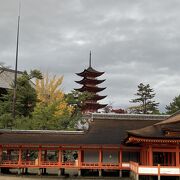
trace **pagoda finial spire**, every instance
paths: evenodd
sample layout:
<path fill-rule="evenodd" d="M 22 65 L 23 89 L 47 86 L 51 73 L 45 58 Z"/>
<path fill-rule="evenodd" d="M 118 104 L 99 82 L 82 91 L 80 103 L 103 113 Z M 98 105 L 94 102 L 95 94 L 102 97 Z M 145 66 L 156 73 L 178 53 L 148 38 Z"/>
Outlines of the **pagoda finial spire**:
<path fill-rule="evenodd" d="M 91 67 L 91 52 L 90 50 L 89 61 L 89 67 Z"/>

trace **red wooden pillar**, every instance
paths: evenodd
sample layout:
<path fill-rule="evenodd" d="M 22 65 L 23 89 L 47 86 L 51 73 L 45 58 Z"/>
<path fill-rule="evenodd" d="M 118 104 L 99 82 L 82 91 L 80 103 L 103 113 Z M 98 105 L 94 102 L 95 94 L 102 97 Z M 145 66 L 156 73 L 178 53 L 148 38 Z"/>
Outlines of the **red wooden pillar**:
<path fill-rule="evenodd" d="M 22 147 L 19 147 L 19 153 L 18 160 L 18 164 L 19 166 L 22 165 Z"/>
<path fill-rule="evenodd" d="M 7 149 L 7 160 L 10 160 L 11 152 L 11 150 L 9 149 Z"/>
<path fill-rule="evenodd" d="M 30 157 L 29 150 L 26 150 L 26 161 L 29 161 L 30 159 Z"/>
<path fill-rule="evenodd" d="M 179 154 L 179 146 L 177 144 L 176 149 L 176 166 L 179 166 L 180 165 Z"/>
<path fill-rule="evenodd" d="M 142 164 L 145 165 L 146 165 L 145 159 L 146 153 L 144 146 L 142 149 Z"/>
<path fill-rule="evenodd" d="M 44 150 L 44 161 L 47 161 L 47 150 Z"/>
<path fill-rule="evenodd" d="M 62 164 L 62 151 L 61 147 L 59 147 L 58 156 L 58 165 L 61 166 Z"/>
<path fill-rule="evenodd" d="M 168 154 L 168 158 L 167 156 L 168 160 L 168 166 L 171 166 L 170 155 L 171 155 L 169 151 Z"/>
<path fill-rule="evenodd" d="M 99 166 L 102 167 L 102 148 L 100 148 L 99 151 Z"/>
<path fill-rule="evenodd" d="M 140 154 L 140 162 L 143 166 L 144 163 L 143 162 L 143 149 L 141 147 Z"/>
<path fill-rule="evenodd" d="M 149 161 L 149 165 L 152 166 L 153 166 L 153 158 L 152 145 L 149 145 L 149 152 L 148 150 L 149 154 L 149 158 L 148 156 Z"/>
<path fill-rule="evenodd" d="M 0 145 L 0 164 L 2 161 L 2 154 L 3 150 L 2 149 L 2 145 Z"/>
<path fill-rule="evenodd" d="M 148 163 L 147 161 L 148 157 L 147 159 L 148 155 L 148 149 L 146 147 L 144 150 L 144 155 L 145 165 L 149 164 Z"/>
<path fill-rule="evenodd" d="M 122 167 L 122 149 L 120 149 L 119 152 L 119 166 Z"/>
<path fill-rule="evenodd" d="M 175 154 L 176 153 L 172 152 L 172 165 L 175 166 Z"/>
<path fill-rule="evenodd" d="M 81 161 L 84 162 L 84 150 L 82 150 L 81 153 Z"/>
<path fill-rule="evenodd" d="M 81 147 L 78 151 L 78 166 L 81 166 L 82 162 L 82 152 Z"/>
<path fill-rule="evenodd" d="M 38 151 L 38 165 L 40 166 L 41 165 L 42 157 L 42 148 L 43 147 L 39 146 Z"/>

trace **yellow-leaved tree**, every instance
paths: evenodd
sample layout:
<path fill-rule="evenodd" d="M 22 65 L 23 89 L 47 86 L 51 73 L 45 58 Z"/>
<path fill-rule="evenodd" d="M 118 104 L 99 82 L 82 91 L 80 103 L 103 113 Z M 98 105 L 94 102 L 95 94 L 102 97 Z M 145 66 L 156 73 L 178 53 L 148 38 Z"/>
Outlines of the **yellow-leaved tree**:
<path fill-rule="evenodd" d="M 73 109 L 70 105 L 69 107 L 64 96 L 64 94 L 60 87 L 62 84 L 63 80 L 63 76 L 58 77 L 54 76 L 52 77 L 54 78 L 50 78 L 48 74 L 47 74 L 43 76 L 44 78 L 40 80 L 38 79 L 36 79 L 36 90 L 38 101 L 37 106 L 41 104 L 47 105 L 51 105 L 55 103 L 56 103 L 56 108 L 55 115 L 60 116 L 61 114 L 62 116 L 64 112 L 68 112 L 71 113 Z"/>
<path fill-rule="evenodd" d="M 33 130 L 34 128 L 39 129 L 64 129 L 68 128 L 68 124 L 67 120 L 71 115 L 73 111 L 73 107 L 68 105 L 67 101 L 66 100 L 64 92 L 59 88 L 62 84 L 63 80 L 63 76 L 57 77 L 58 76 L 53 76 L 52 78 L 47 74 L 43 76 L 44 78 L 40 80 L 38 78 L 36 81 L 36 90 L 38 102 L 37 103 L 33 114 L 34 118 L 34 124 Z"/>

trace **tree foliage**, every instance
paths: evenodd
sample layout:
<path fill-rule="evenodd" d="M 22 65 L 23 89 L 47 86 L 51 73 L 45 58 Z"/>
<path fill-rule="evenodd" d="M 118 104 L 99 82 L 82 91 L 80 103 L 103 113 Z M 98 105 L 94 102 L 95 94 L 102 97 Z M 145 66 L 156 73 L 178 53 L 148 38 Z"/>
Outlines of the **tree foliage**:
<path fill-rule="evenodd" d="M 131 113 L 146 114 L 156 114 L 160 111 L 158 111 L 158 107 L 159 103 L 158 103 L 154 100 L 153 100 L 155 96 L 154 90 L 151 88 L 149 84 L 145 85 L 142 83 L 141 82 L 138 86 L 138 89 L 136 94 L 134 95 L 138 97 L 129 101 L 132 103 L 138 103 L 138 105 L 136 106 L 130 107 L 129 109 Z"/>
<path fill-rule="evenodd" d="M 14 85 L 12 83 L 12 89 L 8 91 L 8 93 L 1 98 L 0 103 L 0 128 L 30 129 L 57 129 L 55 130 L 70 129 L 68 130 L 74 129 L 77 122 L 82 119 L 81 108 L 87 98 L 91 97 L 89 93 L 81 93 L 74 91 L 68 94 L 64 94 L 60 87 L 62 86 L 63 76 L 59 77 L 54 76 L 52 78 L 47 75 L 43 76 L 39 71 L 35 70 L 30 72 L 30 74 L 24 72 L 21 76 L 17 78 L 16 111 L 16 119 L 12 119 L 12 113 L 13 89 Z M 36 77 L 36 84 L 29 80 Z"/>
<path fill-rule="evenodd" d="M 40 108 L 42 105 L 42 108 L 46 106 L 50 106 L 54 107 L 54 115 L 57 116 L 57 117 L 67 113 L 71 114 L 72 110 L 73 112 L 73 107 L 69 106 L 65 98 L 65 96 L 63 92 L 60 88 L 61 84 L 62 86 L 63 76 L 59 77 L 53 76 L 52 80 L 48 75 L 49 74 L 45 75 L 43 79 L 39 80 L 38 78 L 36 81 L 36 91 L 38 99 L 37 108 Z"/>
<path fill-rule="evenodd" d="M 30 116 L 33 111 L 36 104 L 37 98 L 35 90 L 33 87 L 33 83 L 30 80 L 33 78 L 42 78 L 42 77 L 41 73 L 37 70 L 33 70 L 35 71 L 31 71 L 29 75 L 26 71 L 21 75 L 21 76 L 17 78 L 16 93 L 16 105 L 15 103 L 16 109 L 16 115 L 19 116 Z M 0 113 L 2 114 L 7 113 L 11 113 L 12 111 L 13 93 L 14 83 L 11 84 L 12 89 L 8 90 L 8 93 L 2 96 L 0 103 Z M 37 73 L 34 73 L 35 72 Z"/>
<path fill-rule="evenodd" d="M 166 107 L 166 113 L 168 114 L 172 114 L 179 110 L 180 110 L 180 95 L 176 97 L 175 97 L 172 102 L 168 105 Z"/>

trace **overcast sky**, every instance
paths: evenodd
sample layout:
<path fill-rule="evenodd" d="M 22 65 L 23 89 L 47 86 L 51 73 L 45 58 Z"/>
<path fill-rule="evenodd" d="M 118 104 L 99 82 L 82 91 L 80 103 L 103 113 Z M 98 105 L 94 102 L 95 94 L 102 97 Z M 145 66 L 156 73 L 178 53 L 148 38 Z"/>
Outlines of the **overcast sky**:
<path fill-rule="evenodd" d="M 125 108 L 133 104 L 128 101 L 133 98 L 139 83 L 149 83 L 156 93 L 156 99 L 160 104 L 161 111 L 176 96 L 180 94 L 180 0 L 22 0 L 21 11 L 20 34 L 19 65 L 17 69 L 22 70 L 39 69 L 43 72 L 48 72 L 52 74 L 64 75 L 63 91 L 68 92 L 74 88 L 80 87 L 73 81 L 81 79 L 74 74 L 79 72 L 88 66 L 89 52 L 92 49 L 92 63 L 94 68 L 105 73 L 102 78 L 107 80 L 100 86 L 108 88 L 100 94 L 109 96 L 103 101 L 117 107 Z M 14 69 L 17 24 L 18 8 L 18 0 L 0 0 L 0 62 L 6 62 L 4 63 Z"/>

